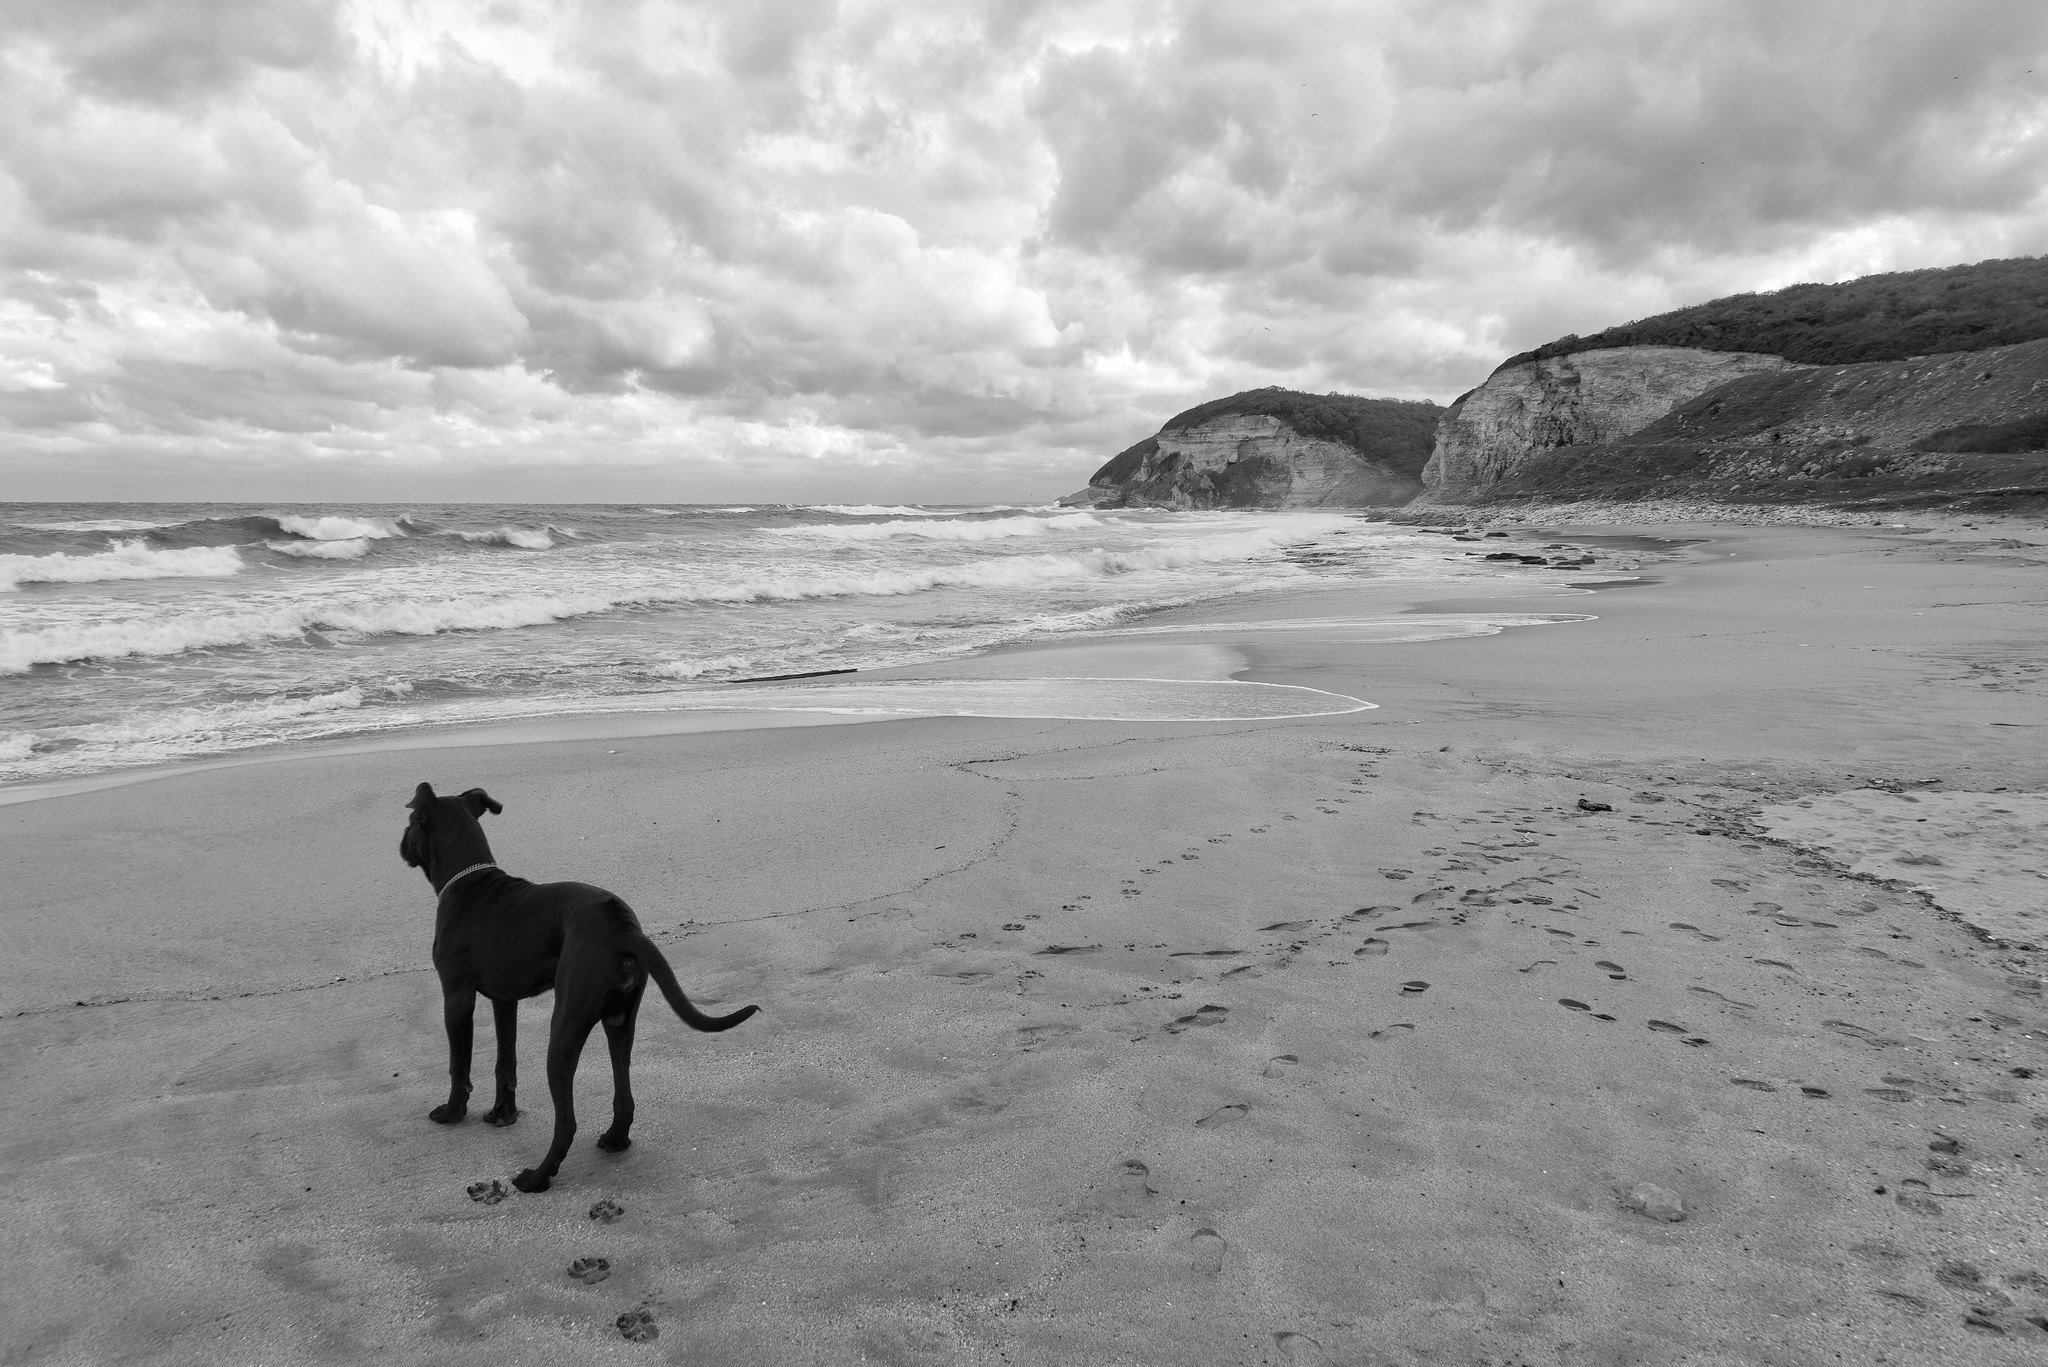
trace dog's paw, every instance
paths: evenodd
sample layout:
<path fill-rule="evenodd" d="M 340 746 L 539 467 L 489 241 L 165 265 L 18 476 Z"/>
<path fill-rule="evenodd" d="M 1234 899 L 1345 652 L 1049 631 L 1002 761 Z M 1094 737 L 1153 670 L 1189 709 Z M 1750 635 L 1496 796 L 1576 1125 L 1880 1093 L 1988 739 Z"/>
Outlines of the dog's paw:
<path fill-rule="evenodd" d="M 610 1265 L 608 1259 L 594 1256 L 576 1258 L 567 1268 L 568 1276 L 587 1284 L 593 1284 L 607 1278 L 610 1274 Z"/>
<path fill-rule="evenodd" d="M 494 1205 L 508 1198 L 512 1194 L 501 1179 L 492 1179 L 486 1182 L 471 1183 L 466 1190 L 471 1199 L 487 1205 Z"/>
<path fill-rule="evenodd" d="M 590 1219 L 609 1224 L 621 1218 L 625 1212 L 623 1207 L 610 1198 L 603 1198 L 592 1206 L 588 1213 Z"/>
<path fill-rule="evenodd" d="M 431 1110 L 428 1117 L 435 1123 L 446 1125 L 458 1123 L 466 1117 L 466 1105 L 459 1105 L 452 1103 L 445 1103 Z"/>
<path fill-rule="evenodd" d="M 610 1152 L 620 1152 L 630 1148 L 632 1141 L 629 1134 L 607 1131 L 600 1135 L 596 1142 L 598 1149 Z"/>
<path fill-rule="evenodd" d="M 480 1118 L 484 1123 L 497 1127 L 505 1127 L 516 1123 L 520 1113 L 512 1103 L 500 1103 Z"/>
<path fill-rule="evenodd" d="M 550 1178 L 533 1169 L 520 1171 L 513 1179 L 513 1185 L 523 1192 L 534 1193 L 548 1190 L 551 1184 Z"/>
<path fill-rule="evenodd" d="M 623 1337 L 634 1342 L 648 1342 L 658 1337 L 659 1331 L 652 1312 L 643 1308 L 621 1314 L 616 1321 L 617 1328 Z"/>

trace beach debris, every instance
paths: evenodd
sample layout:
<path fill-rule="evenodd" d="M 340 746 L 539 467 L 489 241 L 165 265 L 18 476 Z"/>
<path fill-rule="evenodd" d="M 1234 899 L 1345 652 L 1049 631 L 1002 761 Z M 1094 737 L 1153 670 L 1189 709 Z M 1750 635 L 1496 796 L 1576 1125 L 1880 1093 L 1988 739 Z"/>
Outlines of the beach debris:
<path fill-rule="evenodd" d="M 587 1284 L 593 1284 L 606 1279 L 610 1274 L 610 1265 L 608 1259 L 595 1256 L 578 1257 L 568 1265 L 567 1274 L 572 1278 Z"/>
<path fill-rule="evenodd" d="M 1420 995 L 1429 989 L 1430 983 L 1423 980 L 1410 980 L 1402 984 L 1400 990 L 1403 995 Z"/>
<path fill-rule="evenodd" d="M 1580 798 L 1577 802 L 1578 809 L 1587 812 L 1610 812 L 1614 809 L 1610 804 L 1595 802 L 1585 798 Z"/>
<path fill-rule="evenodd" d="M 466 1189 L 468 1195 L 472 1200 L 488 1205 L 494 1205 L 508 1198 L 512 1193 L 512 1189 L 501 1179 L 491 1179 L 470 1184 Z"/>
<path fill-rule="evenodd" d="M 1687 1211 L 1681 1195 L 1657 1184 L 1644 1181 L 1636 1183 L 1619 1193 L 1619 1203 L 1623 1208 L 1652 1219 L 1668 1222 L 1678 1222 L 1686 1219 Z"/>
<path fill-rule="evenodd" d="M 659 1337 L 659 1329 L 652 1312 L 643 1307 L 620 1314 L 615 1322 L 621 1336 L 632 1342 L 649 1342 Z"/>
<path fill-rule="evenodd" d="M 588 1211 L 589 1218 L 602 1223 L 610 1224 L 622 1217 L 626 1210 L 609 1197 L 598 1200 Z"/>

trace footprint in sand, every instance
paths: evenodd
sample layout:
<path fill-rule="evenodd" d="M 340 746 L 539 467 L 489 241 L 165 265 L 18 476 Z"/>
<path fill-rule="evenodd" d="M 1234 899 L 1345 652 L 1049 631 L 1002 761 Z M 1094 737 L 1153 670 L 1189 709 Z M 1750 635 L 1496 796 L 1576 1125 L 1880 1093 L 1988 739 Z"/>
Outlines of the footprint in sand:
<path fill-rule="evenodd" d="M 1280 932 L 1289 932 L 1309 927 L 1311 922 L 1303 920 L 1275 922 L 1259 928 L 1259 933 Z"/>
<path fill-rule="evenodd" d="M 1389 953 L 1391 947 L 1388 941 L 1375 937 L 1367 939 L 1354 953 L 1354 957 L 1372 957 L 1383 956 Z"/>
<path fill-rule="evenodd" d="M 1287 1054 L 1269 1059 L 1262 1072 L 1262 1076 L 1269 1079 L 1278 1079 L 1290 1076 L 1299 1062 L 1298 1056 Z"/>
<path fill-rule="evenodd" d="M 1429 982 L 1421 980 L 1410 980 L 1401 985 L 1400 990 L 1403 995 L 1420 995 L 1428 990 L 1432 986 Z"/>
<path fill-rule="evenodd" d="M 624 1208 L 610 1198 L 603 1198 L 592 1206 L 588 1212 L 588 1218 L 607 1224 L 617 1221 L 625 1212 Z"/>
<path fill-rule="evenodd" d="M 1202 1275 L 1217 1275 L 1222 1271 L 1227 1243 L 1213 1228 L 1205 1228 L 1196 1231 L 1190 1242 L 1192 1271 Z"/>
<path fill-rule="evenodd" d="M 1783 961 L 1765 958 L 1759 958 L 1752 961 L 1760 965 L 1769 966 L 1791 971 L 1793 966 Z"/>
<path fill-rule="evenodd" d="M 1596 962 L 1595 966 L 1608 972 L 1611 979 L 1616 980 L 1626 980 L 1626 972 L 1620 965 L 1611 961 L 1602 960 Z"/>
<path fill-rule="evenodd" d="M 1006 923 L 1001 928 L 1006 931 L 1021 931 L 1027 928 L 1023 923 Z"/>
<path fill-rule="evenodd" d="M 1712 997 L 1731 1007 L 1744 1010 L 1753 1009 L 1753 1004 L 1743 1002 L 1729 997 L 1715 990 L 1701 986 L 1693 985 L 1686 989 L 1696 994 Z"/>
<path fill-rule="evenodd" d="M 1782 904 L 1765 901 L 1752 902 L 1752 908 L 1756 913 L 1767 914 L 1781 912 L 1783 908 Z"/>
<path fill-rule="evenodd" d="M 1168 957 L 1193 957 L 1214 958 L 1240 956 L 1248 951 L 1226 948 L 1203 951 L 1175 951 L 1170 953 Z"/>
<path fill-rule="evenodd" d="M 494 1205 L 508 1198 L 513 1193 L 502 1179 L 492 1179 L 486 1182 L 471 1183 L 465 1190 L 472 1200 L 488 1205 Z"/>
<path fill-rule="evenodd" d="M 1038 956 L 1053 956 L 1096 951 L 1102 948 L 1101 944 L 1079 945 L 1055 945 L 1047 945 L 1044 949 L 1034 952 Z"/>
<path fill-rule="evenodd" d="M 1331 1367 L 1331 1360 L 1324 1352 L 1318 1341 L 1306 1335 L 1291 1331 L 1281 1331 L 1273 1334 L 1274 1343 L 1281 1355 L 1281 1360 L 1293 1367 Z"/>
<path fill-rule="evenodd" d="M 1515 970 L 1519 973 L 1527 974 L 1543 966 L 1558 966 L 1558 961 L 1550 960 L 1538 960 L 1528 966 Z"/>
<path fill-rule="evenodd" d="M 1801 1085 L 1800 1090 L 1805 1097 L 1816 1099 L 1829 1099 L 1832 1095 L 1827 1089 L 1815 1086 Z"/>
<path fill-rule="evenodd" d="M 1729 1079 L 1733 1085 L 1763 1092 L 1775 1092 L 1779 1089 L 1772 1083 L 1755 1079 L 1737 1077 Z"/>
<path fill-rule="evenodd" d="M 1411 1036 L 1416 1028 L 1412 1023 L 1397 1023 L 1384 1028 L 1369 1032 L 1367 1039 L 1379 1042 L 1389 1042 Z"/>
<path fill-rule="evenodd" d="M 1561 998 L 1557 1000 L 1560 1005 L 1575 1011 L 1590 1012 L 1591 1006 L 1575 999 Z"/>
<path fill-rule="evenodd" d="M 1151 1184 L 1149 1166 L 1142 1161 L 1134 1158 L 1125 1160 L 1119 1165 L 1113 1183 L 1114 1189 L 1119 1196 L 1132 1203 L 1139 1203 L 1158 1194 L 1157 1189 Z"/>
<path fill-rule="evenodd" d="M 1704 931 L 1698 927 L 1689 923 L 1669 923 L 1669 928 L 1683 930 L 1691 933 L 1706 942 L 1717 942 L 1723 938 Z"/>
<path fill-rule="evenodd" d="M 1686 1027 L 1663 1020 L 1653 1019 L 1647 1022 L 1650 1029 L 1661 1033 L 1682 1034 L 1688 1033 Z"/>
<path fill-rule="evenodd" d="M 567 1275 L 581 1282 L 591 1285 L 604 1280 L 610 1276 L 610 1265 L 608 1260 L 602 1257 L 588 1256 L 575 1259 L 567 1268 Z"/>
<path fill-rule="evenodd" d="M 1734 879 L 1717 878 L 1710 880 L 1714 886 L 1735 890 L 1747 890 L 1748 884 Z"/>
<path fill-rule="evenodd" d="M 1221 1107 L 1194 1122 L 1196 1127 L 1208 1129 L 1219 1128 L 1240 1121 L 1246 1117 L 1251 1109 L 1249 1104 L 1235 1103 Z"/>
<path fill-rule="evenodd" d="M 1175 1034 L 1191 1029 L 1221 1024 L 1227 1017 L 1229 1009 L 1221 1005 L 1209 1004 L 1201 1007 L 1196 1011 L 1178 1018 L 1165 1027 L 1166 1033 Z"/>
<path fill-rule="evenodd" d="M 642 1307 L 619 1315 L 615 1323 L 621 1336 L 632 1342 L 650 1342 L 659 1337 L 659 1328 L 651 1311 Z"/>

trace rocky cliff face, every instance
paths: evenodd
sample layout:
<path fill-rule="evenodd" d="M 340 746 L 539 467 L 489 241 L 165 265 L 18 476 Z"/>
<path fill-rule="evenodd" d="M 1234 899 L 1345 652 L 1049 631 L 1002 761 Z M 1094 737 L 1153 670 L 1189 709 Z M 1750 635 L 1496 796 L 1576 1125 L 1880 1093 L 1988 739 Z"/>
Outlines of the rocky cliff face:
<path fill-rule="evenodd" d="M 1423 475 L 1430 501 L 1454 502 L 1479 494 L 1516 473 L 1529 459 L 1558 448 L 1608 445 L 1666 416 L 1675 408 L 1729 382 L 1760 373 L 1805 369 L 1776 356 L 1655 346 L 1637 346 L 1576 353 L 1530 361 L 1503 368 L 1453 405 L 1439 425 L 1435 446 Z"/>
<path fill-rule="evenodd" d="M 2048 496 L 2048 453 L 2035 449 L 2048 434 L 2048 340 L 2005 347 L 1840 366 L 1801 366 L 1750 374 L 1710 389 L 1646 425 L 1603 443 L 1498 451 L 1490 479 L 1436 491 L 1433 502 L 1481 502 L 1508 499 L 1628 499 L 1673 494 L 1752 502 L 1818 501 L 1861 505 L 1963 503 L 1992 507 Z"/>
<path fill-rule="evenodd" d="M 1233 413 L 1178 430 L 1161 432 L 1133 470 L 1072 498 L 1105 506 L 1150 506 L 1176 509 L 1400 506 L 1422 491 L 1416 478 L 1375 462 L 1345 444 L 1302 435 L 1278 417 Z"/>

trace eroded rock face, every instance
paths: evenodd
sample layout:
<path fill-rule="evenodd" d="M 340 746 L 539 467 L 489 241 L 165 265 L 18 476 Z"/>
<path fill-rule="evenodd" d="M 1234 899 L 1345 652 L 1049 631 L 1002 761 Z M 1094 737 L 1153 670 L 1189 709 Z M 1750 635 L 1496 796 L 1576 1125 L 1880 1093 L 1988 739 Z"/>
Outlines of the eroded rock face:
<path fill-rule="evenodd" d="M 1106 502 L 1180 509 L 1399 506 L 1422 491 L 1418 481 L 1372 462 L 1348 445 L 1304 436 L 1279 419 L 1269 416 L 1229 415 L 1177 431 L 1159 433 L 1156 450 L 1146 455 L 1136 471 L 1113 489 L 1101 491 Z"/>
<path fill-rule="evenodd" d="M 1668 347 L 1631 347 L 1577 353 L 1525 363 L 1497 372 L 1451 407 L 1439 427 L 1434 449 L 1422 476 L 1430 498 L 1453 499 L 1496 483 L 1529 457 L 1564 446 L 1592 446 L 1613 442 L 1666 416 L 1672 409 L 1730 381 L 1765 372 L 1811 369 L 1774 356 Z"/>

